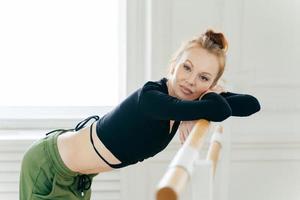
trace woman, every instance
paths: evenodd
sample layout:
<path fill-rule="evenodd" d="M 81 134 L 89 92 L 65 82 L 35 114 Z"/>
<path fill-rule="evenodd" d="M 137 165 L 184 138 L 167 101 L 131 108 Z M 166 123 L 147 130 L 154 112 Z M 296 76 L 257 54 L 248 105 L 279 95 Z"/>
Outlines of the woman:
<path fill-rule="evenodd" d="M 23 159 L 20 181 L 20 199 L 90 199 L 92 178 L 97 174 L 134 164 L 157 154 L 167 146 L 175 134 L 179 130 L 182 143 L 196 119 L 206 119 L 212 121 L 222 121 L 231 116 L 248 116 L 260 110 L 260 105 L 256 98 L 250 95 L 238 94 L 223 91 L 217 84 L 224 71 L 227 46 L 226 40 L 222 33 L 216 33 L 209 29 L 206 33 L 182 45 L 174 56 L 170 64 L 170 72 L 167 77 L 157 81 L 149 81 L 129 96 L 114 109 L 105 115 L 101 119 L 97 116 L 92 116 L 79 123 L 75 129 L 63 130 L 55 130 L 47 134 L 45 138 L 35 142 L 26 152 Z M 91 119 L 95 120 L 90 126 L 84 126 Z"/>

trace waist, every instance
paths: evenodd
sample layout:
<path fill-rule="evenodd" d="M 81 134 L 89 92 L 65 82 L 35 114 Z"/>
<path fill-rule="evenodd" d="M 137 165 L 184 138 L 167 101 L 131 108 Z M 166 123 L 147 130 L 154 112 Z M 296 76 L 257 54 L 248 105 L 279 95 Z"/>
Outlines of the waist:
<path fill-rule="evenodd" d="M 109 171 L 113 169 L 102 160 L 96 153 L 91 144 L 90 139 L 90 127 L 88 126 L 76 132 L 74 131 L 67 132 L 63 134 L 59 135 L 57 143 L 59 152 L 62 159 L 65 163 L 67 167 L 74 171 L 87 174 L 92 173 L 98 173 L 106 171 Z M 108 162 L 113 164 L 117 164 L 121 163 L 105 146 L 98 137 L 96 133 L 96 126 L 94 126 L 92 131 L 92 135 L 95 147 Z"/>

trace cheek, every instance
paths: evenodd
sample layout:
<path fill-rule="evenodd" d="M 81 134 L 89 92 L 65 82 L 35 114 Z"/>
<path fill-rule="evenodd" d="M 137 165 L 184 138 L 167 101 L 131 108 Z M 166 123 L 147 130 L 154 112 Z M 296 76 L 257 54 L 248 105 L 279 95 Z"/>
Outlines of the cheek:
<path fill-rule="evenodd" d="M 208 90 L 209 90 L 210 86 L 209 88 L 210 85 L 201 85 L 203 86 L 199 86 L 197 90 L 197 95 L 199 95 L 200 97 L 200 95 Z"/>
<path fill-rule="evenodd" d="M 185 77 L 188 73 L 182 66 L 181 64 L 179 67 L 178 65 L 177 71 L 177 75 L 181 77 Z"/>

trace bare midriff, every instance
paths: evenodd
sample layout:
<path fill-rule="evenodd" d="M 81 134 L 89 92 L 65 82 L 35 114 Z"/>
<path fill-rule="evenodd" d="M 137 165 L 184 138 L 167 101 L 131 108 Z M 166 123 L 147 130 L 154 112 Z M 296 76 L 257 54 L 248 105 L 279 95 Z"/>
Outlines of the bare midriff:
<path fill-rule="evenodd" d="M 57 141 L 59 153 L 64 163 L 71 171 L 78 172 L 84 174 L 92 174 L 110 171 L 113 169 L 108 165 L 99 157 L 94 149 L 90 140 L 90 125 L 78 131 L 70 132 L 72 131 L 66 132 L 58 136 L 58 141 Z M 103 157 L 111 164 L 117 164 L 121 163 L 104 145 L 98 137 L 96 133 L 96 123 L 93 126 L 92 134 L 95 147 L 102 157 Z"/>

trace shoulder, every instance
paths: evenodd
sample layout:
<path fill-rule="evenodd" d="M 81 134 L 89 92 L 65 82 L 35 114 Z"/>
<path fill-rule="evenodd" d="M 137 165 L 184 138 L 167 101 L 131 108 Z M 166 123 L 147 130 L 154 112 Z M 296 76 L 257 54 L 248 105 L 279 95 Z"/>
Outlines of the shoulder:
<path fill-rule="evenodd" d="M 166 83 L 167 79 L 166 78 L 162 78 L 162 79 L 155 81 L 148 81 L 142 86 L 141 91 L 142 92 L 144 92 L 154 90 L 162 92 L 167 93 L 167 87 Z"/>

